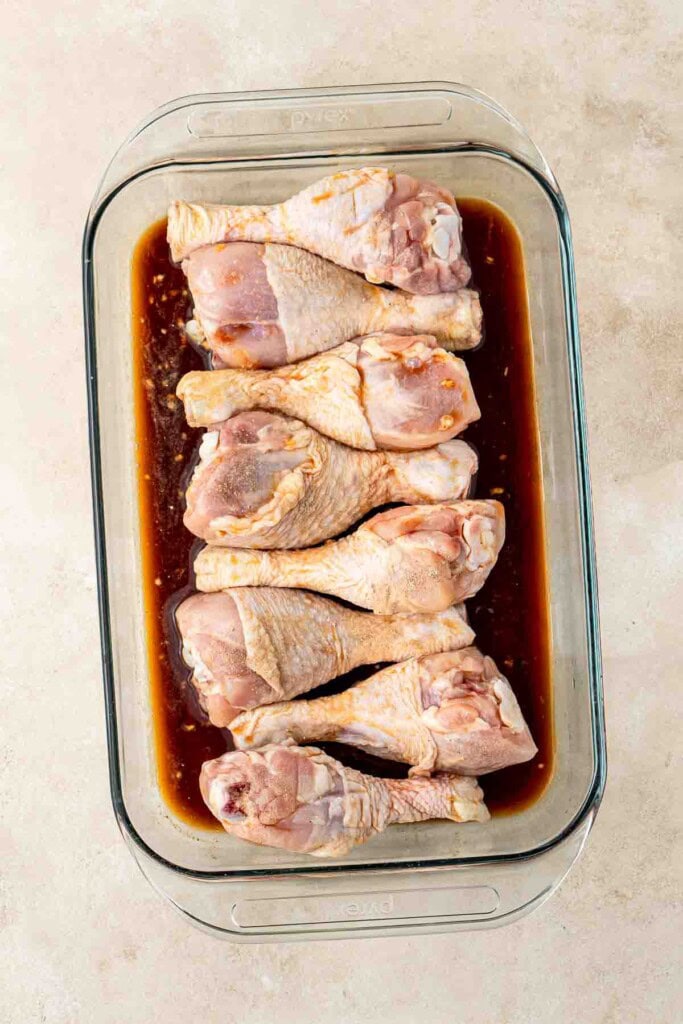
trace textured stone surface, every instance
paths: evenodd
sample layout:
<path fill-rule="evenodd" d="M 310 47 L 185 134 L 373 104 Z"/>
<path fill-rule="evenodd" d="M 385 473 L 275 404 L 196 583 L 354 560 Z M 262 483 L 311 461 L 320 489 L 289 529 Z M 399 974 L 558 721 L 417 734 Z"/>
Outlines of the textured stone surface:
<path fill-rule="evenodd" d="M 4 99 L 0 238 L 2 262 L 4 448 L 1 517 L 3 553 L 0 749 L 0 1018 L 4 1024 L 230 1021 L 276 1024 L 340 1021 L 527 1024 L 534 1021 L 616 1024 L 675 1021 L 681 1016 L 681 986 L 675 972 L 675 900 L 680 898 L 680 654 L 683 475 L 681 299 L 680 112 L 682 18 L 678 0 L 560 3 L 506 0 L 411 3 L 332 2 L 122 2 L 37 1 L 7 11 L 0 40 L 0 89 Z M 575 239 L 600 574 L 610 770 L 606 799 L 586 853 L 558 894 L 536 914 L 507 929 L 462 936 L 260 947 L 225 945 L 192 929 L 160 901 L 140 875 L 119 837 L 110 810 L 106 770 L 90 508 L 80 298 L 79 240 L 89 199 L 115 146 L 143 115 L 174 96 L 190 92 L 415 79 L 462 80 L 492 94 L 527 126 L 556 171 L 569 204 Z"/>

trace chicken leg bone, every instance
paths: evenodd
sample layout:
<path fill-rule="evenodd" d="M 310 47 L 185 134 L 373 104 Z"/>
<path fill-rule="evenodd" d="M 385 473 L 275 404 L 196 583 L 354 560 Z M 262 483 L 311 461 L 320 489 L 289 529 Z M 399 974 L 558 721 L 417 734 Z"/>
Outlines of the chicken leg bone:
<path fill-rule="evenodd" d="M 462 252 L 461 221 L 452 193 L 442 187 L 382 168 L 365 168 L 339 172 L 312 185 L 282 203 L 272 206 L 229 206 L 172 202 L 168 214 L 168 239 L 173 260 L 181 260 L 200 247 L 226 241 L 274 242 L 300 247 L 365 275 L 370 282 L 387 283 L 421 295 L 455 291 L 468 283 L 471 271 Z"/>
<path fill-rule="evenodd" d="M 298 743 L 310 741 L 337 741 L 357 746 L 371 754 L 413 765 L 412 773 L 427 774 L 433 771 L 455 771 L 467 775 L 480 775 L 531 759 L 537 751 L 510 685 L 491 660 L 472 647 L 461 650 L 428 655 L 392 665 L 339 694 L 311 700 L 286 701 L 244 712 L 230 724 L 237 747 L 243 749 L 291 739 Z"/>
<path fill-rule="evenodd" d="M 196 584 L 200 591 L 217 591 L 240 586 L 270 586 L 304 588 L 331 594 L 379 613 L 440 611 L 473 595 L 480 589 L 496 561 L 505 537 L 504 507 L 494 499 L 423 506 L 398 507 L 374 516 L 348 536 L 312 549 L 292 551 L 231 551 L 213 547 L 204 548 L 195 559 Z"/>
<path fill-rule="evenodd" d="M 470 349 L 481 341 L 482 312 L 477 293 L 471 290 L 420 296 L 372 285 L 356 274 L 301 249 L 289 246 L 233 241 L 196 249 L 182 263 L 194 301 L 194 319 L 187 327 L 192 337 L 213 352 L 214 364 L 246 368 L 271 367 L 292 363 L 335 347 L 358 336 L 379 332 L 422 333 L 433 335 L 446 350 Z"/>
<path fill-rule="evenodd" d="M 484 822 L 490 818 L 476 779 L 449 774 L 399 780 L 374 778 L 347 767 L 315 748 L 281 744 L 247 752 L 234 751 L 203 764 L 200 777 L 200 790 L 207 806 L 229 834 L 259 845 L 277 847 L 296 853 L 327 857 L 341 856 L 394 823 L 409 823 L 441 818 L 457 822 L 471 821 Z"/>
<path fill-rule="evenodd" d="M 194 371 L 183 376 L 176 391 L 184 403 L 186 419 L 191 426 L 212 426 L 243 410 L 268 409 L 299 418 L 332 439 L 360 449 L 416 450 L 448 441 L 480 416 L 464 361 L 438 348 L 434 339 L 427 336 L 402 336 L 385 334 L 370 336 L 294 365 L 274 370 L 233 370 Z"/>
<path fill-rule="evenodd" d="M 261 411 L 241 412 L 205 435 L 200 448 L 200 458 L 186 495 L 185 525 L 193 534 L 220 546 L 263 548 L 290 548 L 311 545 L 340 533 L 372 509 L 388 502 L 442 501 L 466 495 L 478 461 L 474 452 L 466 443 L 454 440 L 422 452 L 400 453 L 358 451 L 326 438 L 300 421 Z"/>
<path fill-rule="evenodd" d="M 315 594 L 276 588 L 236 588 L 225 593 L 195 594 L 181 603 L 176 612 L 176 619 L 183 642 L 183 656 L 193 671 L 192 680 L 212 724 L 224 728 L 242 709 L 289 699 L 350 671 L 359 665 L 400 660 L 416 655 L 466 647 L 475 636 L 455 607 L 435 614 L 393 615 L 374 615 L 349 608 Z"/>

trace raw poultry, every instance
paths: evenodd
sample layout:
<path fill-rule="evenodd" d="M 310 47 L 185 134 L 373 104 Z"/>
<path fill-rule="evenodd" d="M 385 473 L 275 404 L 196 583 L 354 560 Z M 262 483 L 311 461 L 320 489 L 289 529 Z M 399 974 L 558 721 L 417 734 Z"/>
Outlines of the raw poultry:
<path fill-rule="evenodd" d="M 463 441 L 451 441 L 423 451 L 403 453 L 358 451 L 327 438 L 298 420 L 263 411 L 239 413 L 203 436 L 199 459 L 186 494 L 185 526 L 195 535 L 220 546 L 259 548 L 293 548 L 311 545 L 341 533 L 372 509 L 390 502 L 438 502 L 466 495 L 477 464 L 475 452 Z"/>
<path fill-rule="evenodd" d="M 183 376 L 176 391 L 183 402 L 188 423 L 193 426 L 213 426 L 242 411 L 256 409 L 276 411 L 300 419 L 332 439 L 360 449 L 417 450 L 450 440 L 481 416 L 464 361 L 439 348 L 432 337 L 379 334 L 360 339 L 294 365 L 272 370 L 237 370 L 194 371 Z"/>
<path fill-rule="evenodd" d="M 184 599 L 174 612 L 185 658 L 200 703 L 213 725 L 231 728 L 238 749 L 203 764 L 200 783 L 204 801 L 228 833 L 253 842 L 321 856 L 339 856 L 392 823 L 442 818 L 485 821 L 489 816 L 475 776 L 530 760 L 538 751 L 512 689 L 491 658 L 471 646 L 474 636 L 461 603 L 483 587 L 505 540 L 505 512 L 498 500 L 467 500 L 479 461 L 469 444 L 453 439 L 481 416 L 466 364 L 452 352 L 477 346 L 482 336 L 481 308 L 476 293 L 466 288 L 471 273 L 462 246 L 460 215 L 450 191 L 379 167 L 335 173 L 274 206 L 238 206 L 172 202 L 167 234 L 173 260 L 182 261 L 195 307 L 187 334 L 213 353 L 213 370 L 187 372 L 177 387 L 189 425 L 207 428 L 186 497 L 185 526 L 208 543 L 193 561 L 198 592 Z M 341 742 L 410 766 L 409 779 L 377 779 L 348 768 L 316 748 L 295 746 L 310 740 Z M 361 666 L 389 665 L 332 696 L 292 700 Z M 366 519 L 368 511 L 401 502 Z"/>
<path fill-rule="evenodd" d="M 313 741 L 334 741 L 355 745 L 373 755 L 413 765 L 412 775 L 451 770 L 465 775 L 481 775 L 533 758 L 537 750 L 511 687 L 492 660 L 470 646 L 461 650 L 416 657 L 386 668 L 341 693 L 310 700 L 287 701 L 246 711 L 229 725 L 239 749 L 257 747 L 290 739 L 298 743 Z"/>
<path fill-rule="evenodd" d="M 193 319 L 188 323 L 188 335 L 212 352 L 215 366 L 267 368 L 296 362 L 358 337 L 377 332 L 431 334 L 448 350 L 469 349 L 481 342 L 481 308 L 477 294 L 469 289 L 430 295 L 418 295 L 372 285 L 358 275 L 305 250 L 287 245 L 230 242 L 196 248 L 182 263 L 194 303 Z"/>
<path fill-rule="evenodd" d="M 244 587 L 220 593 L 193 594 L 179 605 L 175 613 L 186 663 L 192 668 L 192 680 L 212 724 L 223 728 L 243 709 L 289 699 L 346 673 L 360 665 L 402 660 L 416 655 L 456 649 L 471 644 L 474 635 L 462 616 L 465 609 L 452 607 L 434 614 L 376 615 L 350 608 L 316 594 L 287 589 Z"/>
<path fill-rule="evenodd" d="M 279 847 L 292 852 L 328 857 L 340 856 L 384 830 L 388 825 L 443 818 L 458 822 L 472 821 L 485 822 L 489 817 L 481 789 L 474 778 L 451 774 L 437 775 L 430 778 L 382 779 L 369 776 L 347 767 L 316 748 L 277 743 L 251 752 L 234 751 L 202 764 L 199 786 L 207 806 L 229 834 L 259 845 Z"/>
<path fill-rule="evenodd" d="M 418 295 L 457 291 L 468 283 L 471 271 L 462 251 L 461 220 L 452 193 L 445 188 L 379 167 L 341 171 L 312 185 L 278 205 L 228 206 L 173 201 L 168 210 L 168 239 L 173 259 L 179 261 L 203 246 L 228 241 L 275 242 L 306 249 L 351 270 L 363 273 L 370 282 L 391 284 Z"/>
<path fill-rule="evenodd" d="M 293 551 L 236 551 L 212 546 L 202 549 L 195 560 L 196 584 L 200 591 L 217 591 L 239 586 L 272 586 L 305 588 L 336 596 L 379 613 L 440 611 L 473 595 L 482 586 L 495 563 L 504 540 L 505 524 L 503 505 L 493 499 L 442 504 L 398 507 L 378 514 L 362 524 L 352 535 L 313 548 Z"/>

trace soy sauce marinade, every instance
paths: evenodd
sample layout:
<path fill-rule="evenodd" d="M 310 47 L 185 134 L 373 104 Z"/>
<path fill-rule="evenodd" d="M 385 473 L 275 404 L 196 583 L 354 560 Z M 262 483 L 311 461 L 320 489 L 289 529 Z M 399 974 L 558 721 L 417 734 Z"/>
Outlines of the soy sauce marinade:
<path fill-rule="evenodd" d="M 487 584 L 467 604 L 478 647 L 493 658 L 511 683 L 540 751 L 533 761 L 482 777 L 487 803 L 492 811 L 506 814 L 532 804 L 540 795 L 552 774 L 553 750 L 549 636 L 539 454 L 522 250 L 516 230 L 501 210 L 485 201 L 466 198 L 458 201 L 475 285 L 480 291 L 485 323 L 485 343 L 477 352 L 464 354 L 483 417 L 462 435 L 478 449 L 480 460 L 476 497 L 496 497 L 506 505 L 507 540 Z M 165 237 L 166 221 L 153 224 L 139 239 L 132 260 L 134 373 L 146 624 L 158 771 L 162 794 L 175 815 L 197 826 L 219 827 L 202 802 L 197 783 L 201 763 L 231 748 L 230 733 L 209 725 L 198 704 L 182 659 L 173 614 L 180 600 L 192 591 L 191 557 L 200 545 L 183 526 L 184 493 L 202 431 L 188 427 L 174 389 L 183 373 L 208 365 L 187 341 L 183 328 L 192 308 L 183 271 L 171 262 Z M 327 749 L 355 767 L 379 774 L 404 775 L 408 768 L 329 743 Z M 316 692 L 324 694 L 372 673 L 367 666 Z"/>

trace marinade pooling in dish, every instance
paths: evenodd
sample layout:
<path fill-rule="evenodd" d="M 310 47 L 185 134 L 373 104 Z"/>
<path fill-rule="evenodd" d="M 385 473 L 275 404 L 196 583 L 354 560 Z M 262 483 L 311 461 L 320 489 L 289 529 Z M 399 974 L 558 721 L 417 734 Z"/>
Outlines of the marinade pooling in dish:
<path fill-rule="evenodd" d="M 549 622 L 548 618 L 538 434 L 521 242 L 513 225 L 499 208 L 481 199 L 458 199 L 467 253 L 484 312 L 485 342 L 479 350 L 463 353 L 482 417 L 459 436 L 475 447 L 480 457 L 475 497 L 499 499 L 506 506 L 506 539 L 495 569 L 480 592 L 466 603 L 478 647 L 491 656 L 510 682 L 540 752 L 534 760 L 485 777 L 486 804 L 493 814 L 514 812 L 535 803 L 549 782 L 553 765 Z M 200 543 L 183 527 L 184 492 L 202 431 L 188 427 L 174 389 L 185 372 L 209 368 L 208 360 L 189 343 L 184 328 L 193 308 L 183 270 L 170 261 L 165 219 L 150 226 L 137 243 L 132 263 L 134 372 L 146 625 L 160 791 L 174 815 L 194 825 L 221 828 L 202 801 L 197 781 L 202 763 L 231 749 L 230 733 L 208 724 L 188 681 L 190 673 L 183 661 L 173 615 L 178 604 L 193 591 L 189 568 Z M 376 775 L 405 776 L 408 767 L 377 759 L 346 746 L 341 757 L 346 764 Z M 381 666 L 362 667 L 316 691 L 315 696 L 338 691 Z"/>

